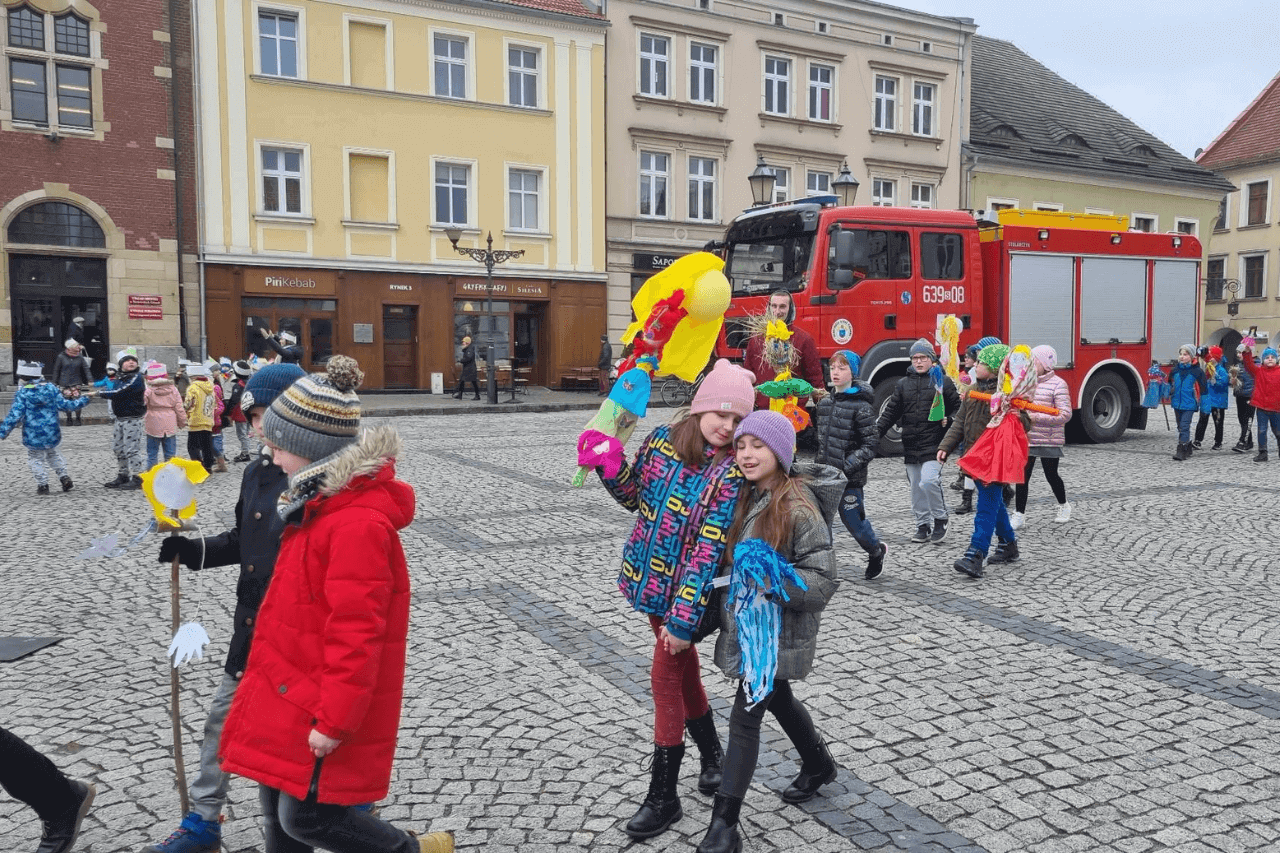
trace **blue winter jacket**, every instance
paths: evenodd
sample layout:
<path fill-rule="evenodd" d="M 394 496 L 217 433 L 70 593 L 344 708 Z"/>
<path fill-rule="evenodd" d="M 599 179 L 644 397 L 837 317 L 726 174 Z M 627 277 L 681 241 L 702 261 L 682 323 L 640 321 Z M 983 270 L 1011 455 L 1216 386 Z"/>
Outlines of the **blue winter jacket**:
<path fill-rule="evenodd" d="M 116 388 L 99 392 L 99 396 L 112 401 L 113 416 L 120 419 L 141 418 L 146 414 L 144 397 L 145 391 L 145 379 L 140 370 L 117 375 Z"/>
<path fill-rule="evenodd" d="M 1171 406 L 1176 410 L 1197 410 L 1208 411 L 1210 407 L 1206 375 L 1196 363 L 1186 364 L 1176 363 L 1170 373 L 1171 397 Z M 1196 390 L 1198 386 L 1201 398 L 1197 401 Z"/>
<path fill-rule="evenodd" d="M 1224 409 L 1228 407 L 1230 379 L 1227 365 L 1219 364 L 1215 369 L 1214 379 L 1207 382 L 1209 400 L 1212 408 Z"/>
<path fill-rule="evenodd" d="M 1237 386 L 1234 393 L 1238 400 L 1242 400 L 1247 403 L 1253 395 L 1255 382 L 1253 376 L 1249 371 L 1245 370 L 1243 364 L 1240 364 L 1237 374 Z"/>
<path fill-rule="evenodd" d="M 89 397 L 73 399 L 64 398 L 60 388 L 42 379 L 38 383 L 24 385 L 17 391 L 10 411 L 0 426 L 0 439 L 6 438 L 21 420 L 23 427 L 23 445 L 30 448 L 45 449 L 55 447 L 61 443 L 61 434 L 58 411 L 78 411 L 89 403 Z"/>

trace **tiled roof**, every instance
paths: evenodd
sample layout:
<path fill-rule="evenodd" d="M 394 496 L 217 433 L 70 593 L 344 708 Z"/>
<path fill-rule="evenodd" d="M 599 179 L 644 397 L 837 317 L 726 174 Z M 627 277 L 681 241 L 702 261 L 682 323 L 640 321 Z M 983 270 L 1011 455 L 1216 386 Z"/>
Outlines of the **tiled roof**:
<path fill-rule="evenodd" d="M 972 88 L 970 147 L 976 153 L 992 159 L 1088 173 L 1113 178 L 1178 184 L 1229 191 L 1233 185 L 1208 169 L 1193 162 L 1092 95 L 1064 79 L 1009 42 L 975 35 L 972 40 Z"/>
<path fill-rule="evenodd" d="M 490 0 L 500 5 L 508 5 L 522 7 L 547 12 L 602 21 L 607 19 L 602 15 L 594 11 L 579 0 Z"/>
<path fill-rule="evenodd" d="M 1246 162 L 1267 160 L 1280 157 L 1280 74 L 1277 74 L 1242 113 L 1234 119 L 1204 151 L 1196 161 L 1202 165 L 1213 167 Z"/>

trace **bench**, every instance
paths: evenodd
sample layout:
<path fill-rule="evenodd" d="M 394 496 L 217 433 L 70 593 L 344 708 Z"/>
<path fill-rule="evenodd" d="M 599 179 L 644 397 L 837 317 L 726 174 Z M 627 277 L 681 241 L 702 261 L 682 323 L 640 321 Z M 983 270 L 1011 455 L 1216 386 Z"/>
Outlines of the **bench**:
<path fill-rule="evenodd" d="M 567 370 L 560 375 L 560 390 L 598 390 L 599 369 L 595 367 L 575 367 Z"/>

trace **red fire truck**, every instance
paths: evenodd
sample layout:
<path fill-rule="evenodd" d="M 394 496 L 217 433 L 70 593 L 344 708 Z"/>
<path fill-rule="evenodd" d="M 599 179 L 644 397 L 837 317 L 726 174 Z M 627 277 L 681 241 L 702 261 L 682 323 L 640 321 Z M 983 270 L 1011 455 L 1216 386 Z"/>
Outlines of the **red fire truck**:
<path fill-rule="evenodd" d="M 733 296 L 716 354 L 741 359 L 746 343 L 746 315 L 764 313 L 770 293 L 781 288 L 791 292 L 797 309 L 793 325 L 813 335 L 824 362 L 837 349 L 850 348 L 862 356 L 860 378 L 872 384 L 881 407 L 909 364 L 908 347 L 920 336 L 934 340 L 940 316 L 954 314 L 963 322 L 959 351 L 988 334 L 1006 342 L 1053 345 L 1076 406 L 1071 431 L 1094 442 L 1115 441 L 1128 428 L 1145 429 L 1147 410 L 1140 406 L 1147 369 L 1154 358 L 1164 364 L 1175 359 L 1180 344 L 1198 341 L 1200 242 L 1192 235 L 1132 232 L 1125 217 L 1025 211 L 1000 211 L 996 222 L 980 222 L 969 212 L 881 207 L 839 207 L 832 196 L 751 209 L 730 223 L 722 251 Z M 882 452 L 901 452 L 896 432 L 883 442 Z"/>

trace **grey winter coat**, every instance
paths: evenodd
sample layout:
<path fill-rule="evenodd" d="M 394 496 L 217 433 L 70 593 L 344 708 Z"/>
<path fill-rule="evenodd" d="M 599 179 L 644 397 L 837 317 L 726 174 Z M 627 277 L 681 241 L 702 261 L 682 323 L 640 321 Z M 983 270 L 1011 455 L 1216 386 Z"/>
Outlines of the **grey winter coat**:
<path fill-rule="evenodd" d="M 936 392 L 932 379 L 925 373 L 908 370 L 907 374 L 899 380 L 881 413 L 877 422 L 878 433 L 882 436 L 895 424 L 900 424 L 905 464 L 921 464 L 934 459 L 946 428 L 946 421 L 929 421 L 929 415 Z M 944 377 L 942 394 L 946 418 L 952 418 L 960 406 L 959 395 L 950 377 Z"/>
<path fill-rule="evenodd" d="M 832 466 L 842 470 L 851 486 L 862 488 L 867 482 L 868 465 L 877 455 L 878 436 L 874 406 L 874 392 L 868 383 L 856 379 L 854 385 L 842 392 L 836 392 L 825 397 L 817 403 L 817 427 L 818 449 L 815 462 Z"/>
<path fill-rule="evenodd" d="M 93 382 L 89 366 L 83 356 L 70 357 L 64 350 L 56 358 L 51 377 L 54 384 L 62 388 L 80 385 L 89 385 Z"/>
<path fill-rule="evenodd" d="M 803 679 L 810 673 L 815 656 L 821 612 L 834 594 L 839 583 L 837 566 L 832 544 L 831 525 L 846 484 L 845 476 L 838 470 L 826 465 L 796 464 L 792 470 L 806 478 L 805 493 L 822 514 L 820 519 L 803 507 L 793 509 L 795 524 L 792 541 L 779 550 L 781 555 L 792 564 L 808 586 L 807 590 L 788 586 L 789 601 L 783 601 L 776 678 L 787 680 Z M 741 655 L 736 624 L 726 596 L 720 596 L 720 631 L 715 645 L 714 662 L 730 677 L 741 678 Z M 752 501 L 743 528 L 742 539 L 751 538 L 757 520 L 772 496 L 767 492 L 753 492 L 744 499 Z M 724 565 L 718 574 L 729 574 L 732 566 Z"/>

